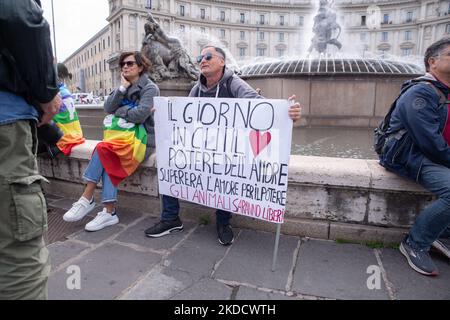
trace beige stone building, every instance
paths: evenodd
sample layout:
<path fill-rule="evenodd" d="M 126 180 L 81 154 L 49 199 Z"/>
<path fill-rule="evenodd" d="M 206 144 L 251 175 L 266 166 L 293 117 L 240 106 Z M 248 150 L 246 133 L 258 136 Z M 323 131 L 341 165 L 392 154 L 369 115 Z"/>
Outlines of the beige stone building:
<path fill-rule="evenodd" d="M 216 43 L 225 46 L 233 60 L 240 62 L 259 57 L 279 57 L 305 54 L 310 44 L 313 20 L 318 6 L 316 0 L 118 0 L 108 0 L 110 13 L 107 19 L 109 25 L 102 30 L 67 59 L 66 63 L 74 76 L 73 87 L 99 95 L 108 94 L 119 82 L 118 58 L 121 52 L 131 50 L 139 50 L 144 36 L 144 25 L 149 10 L 167 33 L 179 36 L 192 56 L 198 55 L 201 47 L 207 43 Z M 429 44 L 446 35 L 450 35 L 450 0 L 335 0 L 335 7 L 338 12 L 338 21 L 344 29 L 340 39 L 344 45 L 343 51 L 357 55 L 371 55 L 421 56 Z"/>

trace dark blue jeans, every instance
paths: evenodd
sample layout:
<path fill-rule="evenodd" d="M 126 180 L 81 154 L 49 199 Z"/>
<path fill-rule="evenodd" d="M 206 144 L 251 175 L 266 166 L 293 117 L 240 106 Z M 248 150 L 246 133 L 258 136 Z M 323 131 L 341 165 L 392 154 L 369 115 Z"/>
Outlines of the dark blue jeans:
<path fill-rule="evenodd" d="M 444 166 L 435 163 L 425 158 L 422 168 L 419 179 L 420 184 L 439 198 L 422 211 L 416 220 L 409 233 L 409 241 L 411 246 L 417 249 L 424 249 L 428 250 L 433 242 L 440 237 L 450 237 L 450 169 Z"/>
<path fill-rule="evenodd" d="M 161 221 L 171 221 L 177 219 L 179 212 L 180 207 L 179 206 L 179 199 L 172 197 L 163 195 L 162 198 L 163 206 L 163 210 L 161 216 Z M 229 222 L 232 216 L 231 212 L 220 210 L 216 210 L 216 219 L 217 225 L 225 225 L 229 224 Z"/>

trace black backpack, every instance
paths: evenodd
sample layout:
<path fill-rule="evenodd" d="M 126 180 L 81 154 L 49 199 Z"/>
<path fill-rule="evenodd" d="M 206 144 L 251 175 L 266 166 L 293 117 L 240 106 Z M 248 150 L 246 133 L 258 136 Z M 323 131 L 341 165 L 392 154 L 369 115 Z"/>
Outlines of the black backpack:
<path fill-rule="evenodd" d="M 389 110 L 382 121 L 376 129 L 374 129 L 373 145 L 375 152 L 379 155 L 381 155 L 388 136 L 394 133 L 387 134 L 389 127 L 392 113 L 396 107 L 397 102 L 402 95 L 409 89 L 415 85 L 419 83 L 425 83 L 431 86 L 436 93 L 440 96 L 439 105 L 450 104 L 450 102 L 441 90 L 438 89 L 432 82 L 432 80 L 421 77 L 413 79 L 409 84 L 402 88 L 401 92 L 396 99 L 391 105 Z M 407 130 L 403 129 L 395 133 L 401 137 Z"/>

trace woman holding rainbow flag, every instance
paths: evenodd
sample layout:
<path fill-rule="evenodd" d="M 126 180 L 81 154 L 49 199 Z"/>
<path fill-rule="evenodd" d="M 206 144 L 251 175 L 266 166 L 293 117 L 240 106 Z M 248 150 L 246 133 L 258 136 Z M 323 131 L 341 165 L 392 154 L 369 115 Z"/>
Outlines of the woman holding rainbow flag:
<path fill-rule="evenodd" d="M 117 187 L 119 183 L 134 172 L 143 161 L 147 159 L 155 148 L 154 121 L 152 113 L 154 96 L 159 96 L 159 87 L 148 78 L 147 73 L 149 62 L 140 52 L 125 52 L 120 56 L 119 63 L 122 72 L 121 77 L 121 85 L 109 96 L 104 105 L 104 109 L 108 114 L 104 121 L 104 139 L 96 147 L 84 175 L 87 184 L 82 196 L 63 217 L 64 221 L 71 222 L 79 221 L 95 208 L 94 193 L 97 184 L 102 180 L 102 201 L 104 208 L 94 219 L 85 226 L 85 231 L 97 231 L 109 226 L 116 225 L 119 221 L 115 208 L 117 200 Z"/>

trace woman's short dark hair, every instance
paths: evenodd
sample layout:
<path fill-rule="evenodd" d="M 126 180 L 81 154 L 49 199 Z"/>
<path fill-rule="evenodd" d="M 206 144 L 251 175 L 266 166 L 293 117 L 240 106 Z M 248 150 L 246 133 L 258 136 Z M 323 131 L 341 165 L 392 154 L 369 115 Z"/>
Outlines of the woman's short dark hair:
<path fill-rule="evenodd" d="M 138 66 L 143 68 L 142 72 L 139 74 L 141 75 L 148 72 L 151 66 L 150 62 L 142 53 L 138 51 L 133 51 L 135 52 L 126 52 L 122 53 L 119 59 L 119 65 L 129 56 L 134 56 L 135 59 Z"/>
<path fill-rule="evenodd" d="M 450 46 L 450 37 L 446 37 L 437 41 L 427 48 L 425 55 L 424 61 L 425 63 L 426 71 L 429 71 L 429 67 L 430 67 L 429 63 L 429 59 L 433 57 L 437 57 L 442 51 L 444 49 L 448 46 Z"/>

